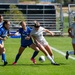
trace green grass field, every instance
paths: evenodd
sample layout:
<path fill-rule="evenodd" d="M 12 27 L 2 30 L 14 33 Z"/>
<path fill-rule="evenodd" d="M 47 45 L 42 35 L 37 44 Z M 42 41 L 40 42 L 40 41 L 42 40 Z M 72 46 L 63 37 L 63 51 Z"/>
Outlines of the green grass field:
<path fill-rule="evenodd" d="M 44 55 L 40 50 L 40 52 L 36 58 L 37 64 L 35 65 L 30 61 L 31 55 L 32 57 L 33 50 L 29 48 L 28 48 L 24 51 L 17 64 L 18 65 L 12 65 L 13 62 L 18 51 L 18 49 L 20 45 L 20 39 L 10 39 L 10 38 L 6 40 L 5 43 L 6 53 L 7 57 L 8 65 L 4 66 L 2 66 L 3 62 L 1 60 L 1 56 L 0 59 L 0 75 L 75 75 L 75 69 L 74 71 L 75 67 L 75 60 L 70 59 L 70 57 L 67 61 L 64 56 L 54 51 L 53 51 L 55 59 L 56 62 L 60 63 L 60 66 L 56 66 L 52 65 L 51 64 L 50 62 L 47 58 L 46 61 L 42 63 L 38 61 L 38 59 L 40 55 Z M 46 39 L 52 47 L 53 47 L 65 53 L 67 50 L 73 50 L 72 47 L 71 43 L 71 39 L 68 37 L 46 37 Z"/>

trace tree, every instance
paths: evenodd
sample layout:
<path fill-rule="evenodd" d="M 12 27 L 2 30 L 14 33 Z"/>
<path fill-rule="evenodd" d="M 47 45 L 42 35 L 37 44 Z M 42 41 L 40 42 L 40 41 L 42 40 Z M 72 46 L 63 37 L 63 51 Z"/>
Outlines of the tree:
<path fill-rule="evenodd" d="M 57 3 L 62 3 L 63 0 L 56 0 Z"/>
<path fill-rule="evenodd" d="M 18 7 L 14 5 L 10 5 L 9 8 L 10 9 L 3 13 L 7 15 L 4 17 L 4 18 L 12 20 L 16 20 L 13 22 L 16 23 L 20 20 L 20 21 L 23 20 L 21 21 L 25 20 L 25 16 L 23 16 L 23 14 L 21 11 L 20 12 Z M 9 14 L 9 15 L 8 16 L 8 14 Z"/>
<path fill-rule="evenodd" d="M 40 2 L 38 1 L 40 0 L 19 0 L 19 2 L 30 1 Z"/>

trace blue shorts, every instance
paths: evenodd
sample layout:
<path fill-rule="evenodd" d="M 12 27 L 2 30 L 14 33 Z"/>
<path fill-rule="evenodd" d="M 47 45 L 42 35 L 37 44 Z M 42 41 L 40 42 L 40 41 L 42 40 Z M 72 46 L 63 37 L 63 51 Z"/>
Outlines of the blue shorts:
<path fill-rule="evenodd" d="M 32 43 L 33 45 L 33 42 L 31 38 L 30 40 L 28 40 L 21 42 L 21 47 L 27 48 L 26 47 L 31 45 Z"/>

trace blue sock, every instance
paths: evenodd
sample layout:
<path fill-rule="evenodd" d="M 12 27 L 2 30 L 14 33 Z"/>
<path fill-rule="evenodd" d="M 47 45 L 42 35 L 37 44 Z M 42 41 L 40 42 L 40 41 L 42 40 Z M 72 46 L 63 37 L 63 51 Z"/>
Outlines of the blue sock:
<path fill-rule="evenodd" d="M 2 53 L 2 59 L 5 63 L 6 61 L 6 54 L 4 53 Z"/>
<path fill-rule="evenodd" d="M 21 54 L 17 54 L 15 60 L 15 62 L 17 62 Z"/>
<path fill-rule="evenodd" d="M 38 55 L 39 51 L 35 51 L 32 56 L 32 58 L 34 58 Z"/>

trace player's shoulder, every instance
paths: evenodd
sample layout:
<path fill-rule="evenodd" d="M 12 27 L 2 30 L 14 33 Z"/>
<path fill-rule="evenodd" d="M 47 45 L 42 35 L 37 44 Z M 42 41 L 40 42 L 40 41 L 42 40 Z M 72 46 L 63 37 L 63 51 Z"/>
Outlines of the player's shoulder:
<path fill-rule="evenodd" d="M 19 28 L 19 30 L 23 30 L 23 28 Z"/>
<path fill-rule="evenodd" d="M 32 31 L 32 28 L 28 26 L 26 26 L 27 28 L 27 30 Z"/>
<path fill-rule="evenodd" d="M 40 26 L 40 30 L 46 29 L 44 27 Z"/>
<path fill-rule="evenodd" d="M 4 31 L 4 28 L 2 27 L 1 26 L 0 31 Z"/>
<path fill-rule="evenodd" d="M 31 29 L 28 25 L 27 27 L 26 25 L 27 29 Z"/>

